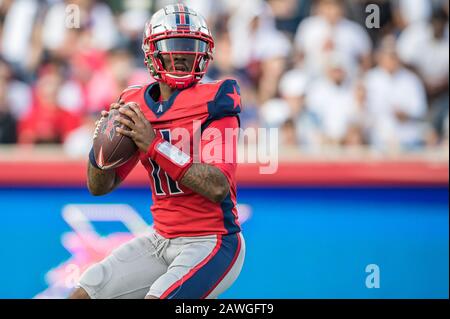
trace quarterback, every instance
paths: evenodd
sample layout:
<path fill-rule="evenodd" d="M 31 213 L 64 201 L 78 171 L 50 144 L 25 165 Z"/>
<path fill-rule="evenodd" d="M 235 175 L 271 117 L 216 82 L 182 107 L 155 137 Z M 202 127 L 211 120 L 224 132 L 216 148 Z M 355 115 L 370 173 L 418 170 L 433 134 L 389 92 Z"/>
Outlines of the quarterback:
<path fill-rule="evenodd" d="M 87 269 L 70 297 L 79 299 L 96 298 L 142 298 L 153 299 L 176 298 L 216 298 L 233 284 L 242 269 L 245 255 L 245 246 L 236 209 L 236 155 L 226 161 L 227 153 L 235 154 L 237 137 L 231 140 L 224 138 L 226 129 L 238 129 L 241 104 L 239 87 L 235 80 L 230 79 L 206 83 L 199 82 L 206 72 L 212 56 L 214 41 L 203 17 L 183 4 L 168 5 L 155 13 L 145 27 L 142 47 L 145 54 L 145 63 L 156 82 L 127 88 L 111 107 L 128 117 L 118 117 L 118 121 L 130 129 L 116 128 L 117 132 L 132 139 L 138 148 L 136 154 L 124 164 L 112 169 L 101 169 L 91 150 L 87 176 L 88 189 L 94 195 L 102 195 L 113 191 L 128 175 L 140 161 L 148 173 L 153 203 L 151 208 L 154 224 L 151 234 L 136 238 L 114 250 L 108 257 Z M 204 140 L 214 140 L 214 144 L 222 150 L 206 160 L 196 155 L 203 152 L 192 147 L 181 147 L 177 128 L 189 132 L 191 146 L 197 136 Z M 100 124 L 109 113 L 104 111 L 94 134 L 94 139 L 101 134 Z M 222 133 L 208 135 L 208 130 Z"/>

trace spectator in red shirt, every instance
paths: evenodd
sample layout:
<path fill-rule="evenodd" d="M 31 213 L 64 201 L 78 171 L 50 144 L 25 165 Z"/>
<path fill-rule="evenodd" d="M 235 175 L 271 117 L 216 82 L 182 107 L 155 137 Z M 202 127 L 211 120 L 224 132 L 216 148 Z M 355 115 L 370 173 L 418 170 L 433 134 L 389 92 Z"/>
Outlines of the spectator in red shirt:
<path fill-rule="evenodd" d="M 62 143 L 70 132 L 80 125 L 80 121 L 79 117 L 61 108 L 58 101 L 58 94 L 62 81 L 58 68 L 54 64 L 44 68 L 41 73 L 33 90 L 33 98 L 29 113 L 23 119 L 19 125 L 19 143 L 25 143 L 42 144 Z"/>

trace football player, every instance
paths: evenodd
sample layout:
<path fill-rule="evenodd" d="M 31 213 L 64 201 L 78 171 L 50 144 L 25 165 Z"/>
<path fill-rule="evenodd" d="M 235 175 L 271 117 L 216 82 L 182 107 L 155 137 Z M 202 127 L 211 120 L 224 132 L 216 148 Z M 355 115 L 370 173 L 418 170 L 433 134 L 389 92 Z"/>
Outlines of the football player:
<path fill-rule="evenodd" d="M 99 168 L 93 151 L 91 151 L 87 177 L 89 191 L 96 196 L 110 193 L 123 181 L 139 161 L 144 166 L 150 179 L 153 203 L 151 211 L 155 225 L 150 235 L 137 238 L 121 246 L 100 262 L 90 267 L 82 276 L 71 298 L 145 298 L 152 299 L 175 298 L 216 298 L 233 284 L 239 274 L 244 263 L 245 247 L 236 209 L 236 185 L 235 176 L 237 135 L 230 140 L 225 139 L 225 129 L 238 129 L 241 104 L 239 87 L 235 80 L 230 79 L 207 83 L 199 83 L 206 72 L 213 53 L 214 42 L 209 29 L 203 17 L 183 4 L 167 6 L 155 13 L 145 28 L 142 47 L 145 54 L 145 63 L 156 82 L 127 88 L 111 107 L 128 116 L 130 120 L 120 117 L 119 121 L 130 129 L 116 128 L 118 132 L 133 139 L 139 150 L 129 161 L 116 169 L 104 170 Z M 206 160 L 195 160 L 194 136 L 200 136 L 202 140 L 213 141 L 217 152 Z M 181 128 L 189 133 L 189 152 L 177 146 L 181 135 L 174 132 Z M 94 138 L 101 133 L 98 124 Z M 101 122 L 109 114 L 104 110 Z M 204 146 L 200 145 L 199 155 Z"/>

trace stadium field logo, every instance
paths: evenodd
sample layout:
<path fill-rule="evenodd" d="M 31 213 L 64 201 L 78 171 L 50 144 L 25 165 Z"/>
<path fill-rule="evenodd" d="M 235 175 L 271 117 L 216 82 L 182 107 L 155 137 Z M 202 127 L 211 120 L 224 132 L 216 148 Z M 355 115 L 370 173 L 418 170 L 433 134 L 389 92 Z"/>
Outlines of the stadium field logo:
<path fill-rule="evenodd" d="M 72 256 L 46 273 L 45 280 L 49 287 L 34 297 L 38 299 L 59 299 L 66 298 L 76 286 L 80 277 L 87 268 L 93 264 L 103 259 L 111 253 L 113 249 L 130 240 L 137 236 L 145 235 L 149 232 L 152 225 L 147 224 L 142 218 L 138 212 L 128 205 L 122 204 L 69 204 L 64 207 L 62 214 L 63 218 L 71 227 L 73 231 L 63 234 L 61 240 L 64 247 Z M 94 226 L 98 224 L 103 225 L 107 223 L 119 224 L 123 225 L 126 231 L 116 232 L 112 232 L 105 236 L 98 231 Z M 239 222 L 243 225 L 251 216 L 251 210 L 248 205 L 238 204 Z"/>

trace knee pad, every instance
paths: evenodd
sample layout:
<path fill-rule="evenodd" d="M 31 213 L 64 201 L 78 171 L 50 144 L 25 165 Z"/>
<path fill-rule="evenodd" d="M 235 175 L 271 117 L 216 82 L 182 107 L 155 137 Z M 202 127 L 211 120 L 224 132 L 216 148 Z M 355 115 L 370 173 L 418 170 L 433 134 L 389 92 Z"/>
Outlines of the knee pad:
<path fill-rule="evenodd" d="M 79 284 L 81 287 L 90 288 L 90 290 L 94 290 L 94 293 L 97 293 L 100 289 L 106 285 L 111 278 L 112 273 L 112 269 L 110 263 L 106 260 L 95 264 L 88 268 L 83 274 L 80 279 Z"/>

